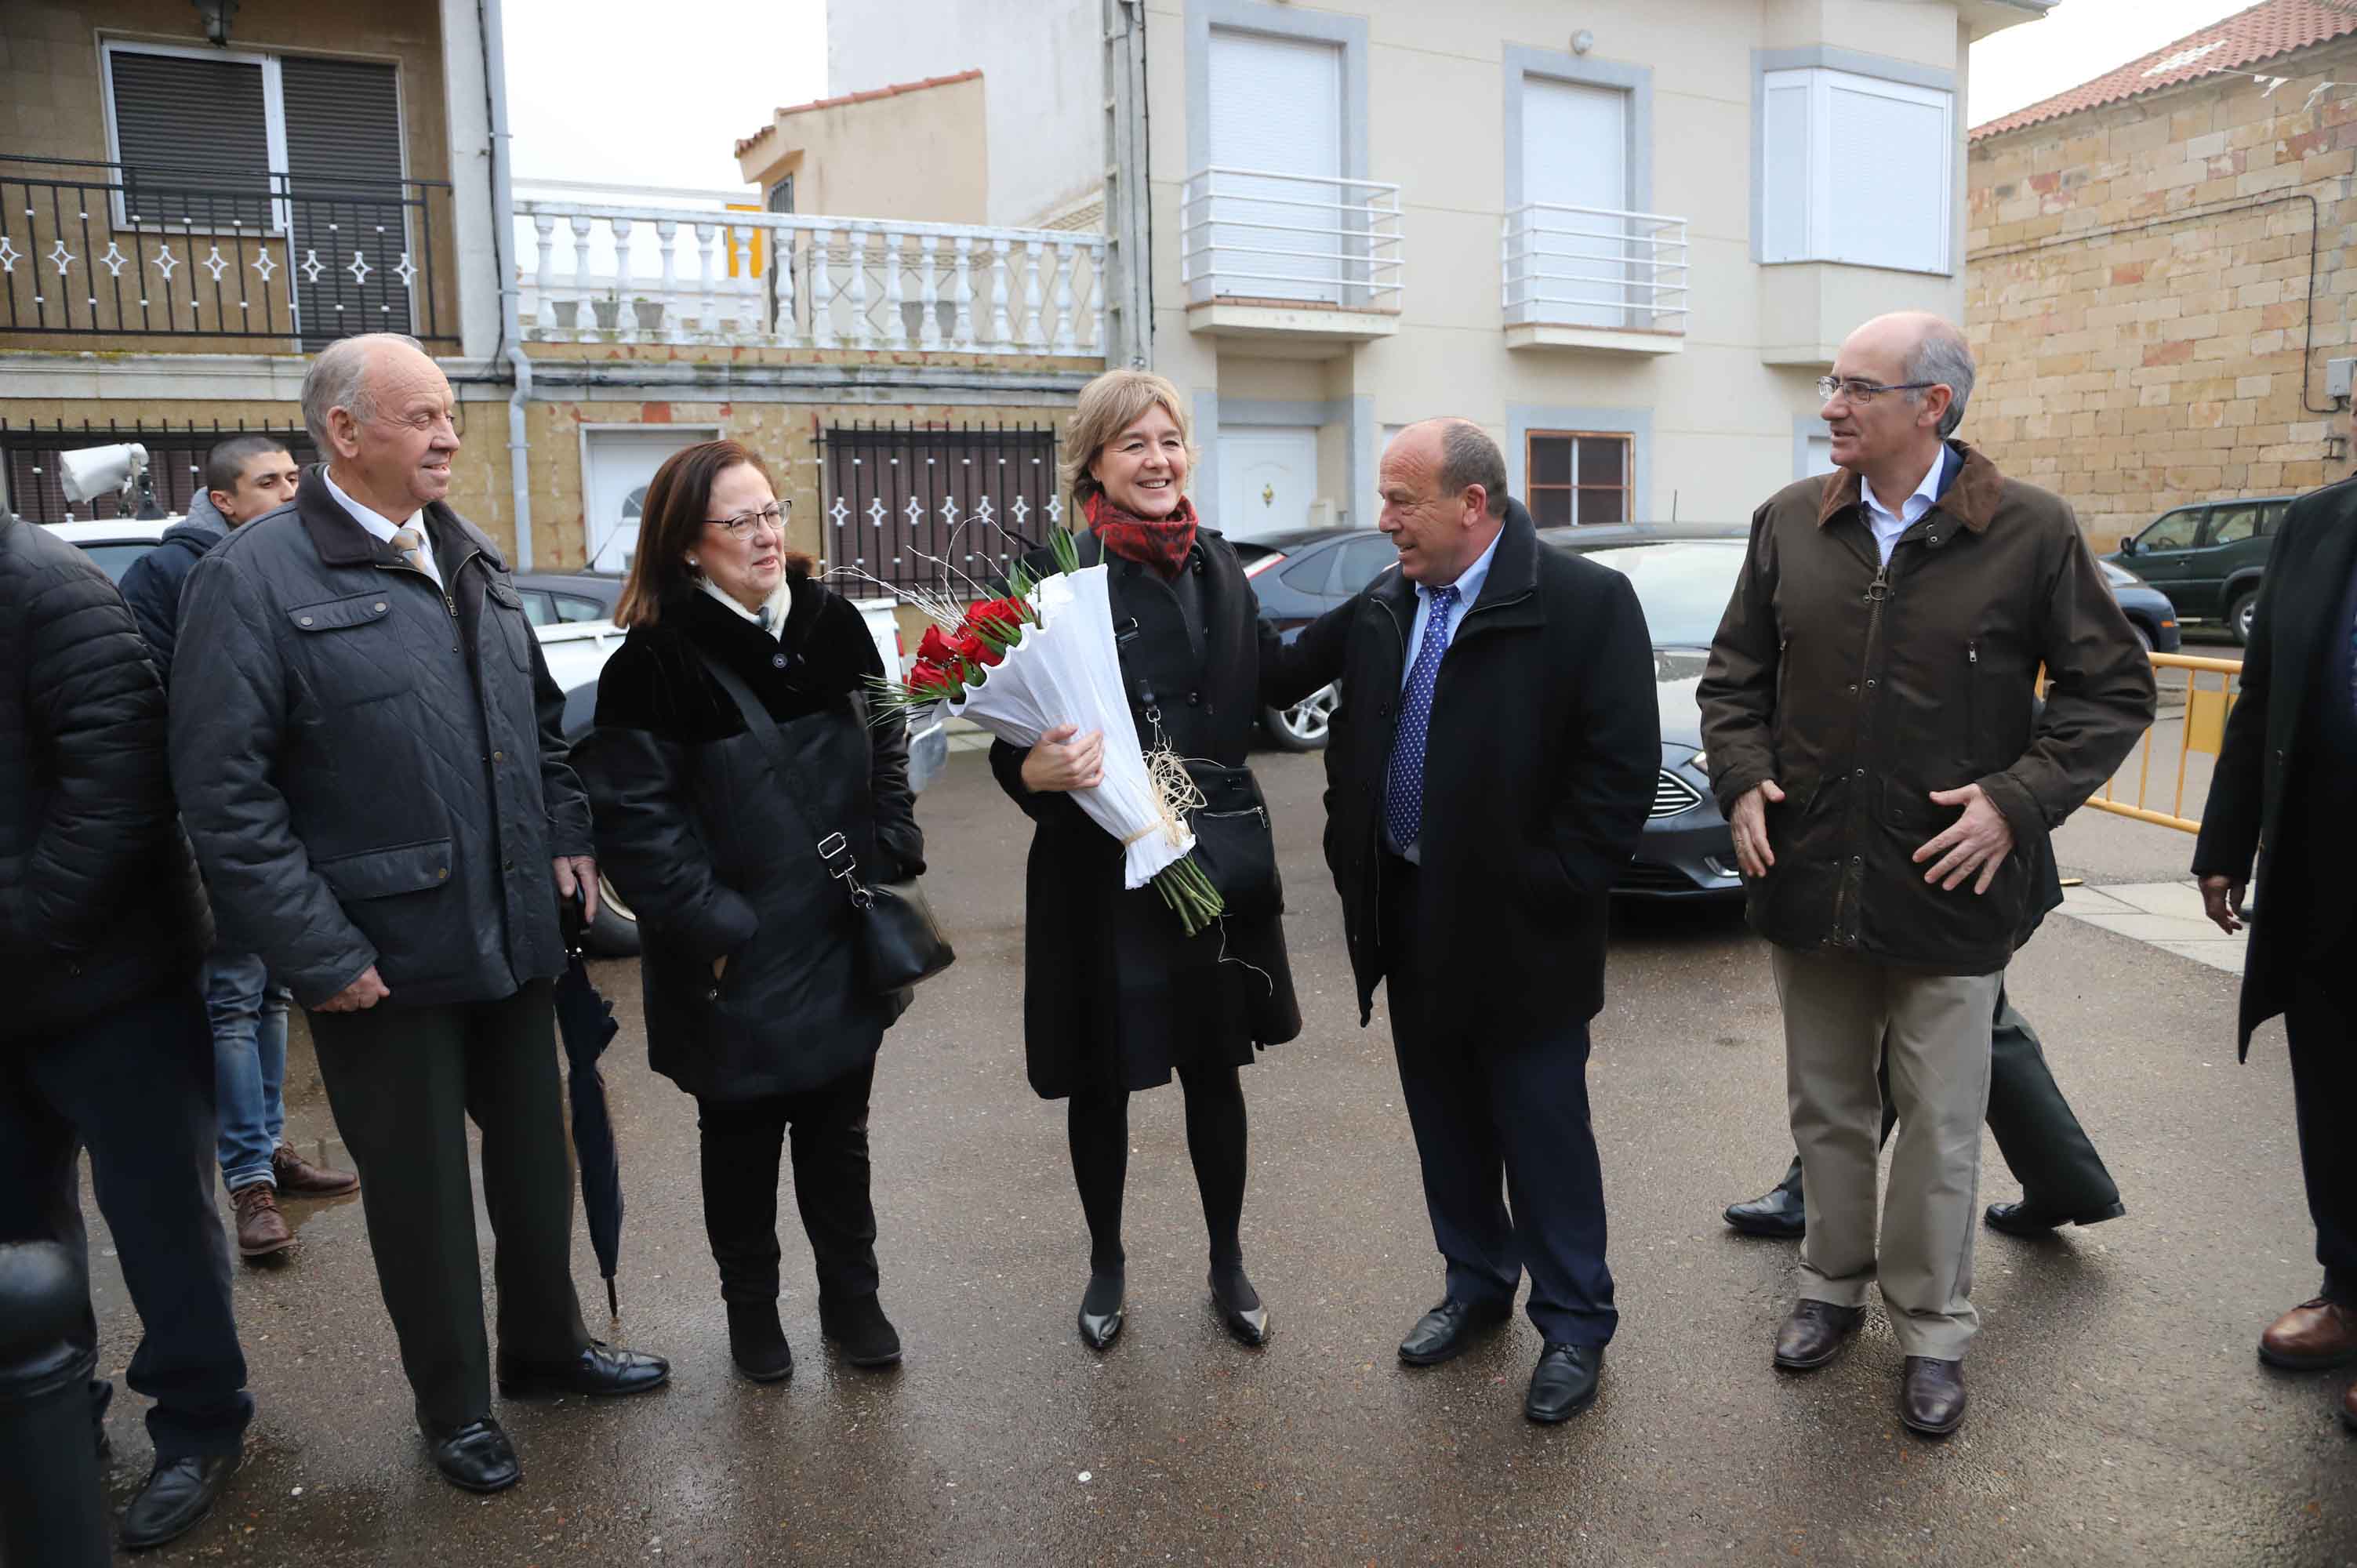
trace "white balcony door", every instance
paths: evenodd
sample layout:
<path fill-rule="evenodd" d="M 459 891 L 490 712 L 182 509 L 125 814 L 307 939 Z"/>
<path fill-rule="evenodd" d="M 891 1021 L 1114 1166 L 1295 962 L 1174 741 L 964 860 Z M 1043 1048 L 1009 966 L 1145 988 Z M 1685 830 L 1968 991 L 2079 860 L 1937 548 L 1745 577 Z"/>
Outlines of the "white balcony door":
<path fill-rule="evenodd" d="M 1229 537 L 1248 540 L 1308 526 L 1309 508 L 1317 491 L 1317 432 L 1305 428 L 1224 426 L 1219 435 L 1220 514 L 1208 521 Z"/>
<path fill-rule="evenodd" d="M 1540 206 L 1525 214 L 1528 321 L 1612 328 L 1632 325 L 1627 305 L 1645 302 L 1645 291 L 1628 288 L 1628 281 L 1648 275 L 1631 263 L 1642 260 L 1642 247 L 1625 218 L 1602 216 L 1630 209 L 1629 93 L 1620 90 L 1534 76 L 1526 78 L 1523 95 L 1523 201 Z M 1547 208 L 1594 209 L 1560 212 Z M 1651 325 L 1650 316 L 1632 324 Z"/>
<path fill-rule="evenodd" d="M 1213 28 L 1210 42 L 1210 156 L 1215 168 L 1254 171 L 1248 175 L 1213 174 L 1208 182 L 1209 266 L 1220 295 L 1341 302 L 1346 254 L 1353 255 L 1341 231 L 1366 229 L 1364 220 L 1345 220 L 1345 186 L 1322 183 L 1341 177 L 1341 50 L 1333 45 Z"/>
<path fill-rule="evenodd" d="M 634 538 L 640 521 L 647 486 L 662 462 L 676 451 L 719 435 L 717 427 L 658 425 L 583 431 L 585 521 L 588 555 L 598 569 L 614 569 L 635 547 Z M 609 553 L 607 548 L 618 534 L 624 536 Z"/>

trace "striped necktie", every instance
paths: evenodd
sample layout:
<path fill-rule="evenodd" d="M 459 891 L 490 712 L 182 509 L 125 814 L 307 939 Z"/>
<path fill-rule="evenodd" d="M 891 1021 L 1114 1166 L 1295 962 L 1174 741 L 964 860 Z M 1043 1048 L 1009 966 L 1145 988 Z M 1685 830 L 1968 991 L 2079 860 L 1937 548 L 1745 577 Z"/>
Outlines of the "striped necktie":
<path fill-rule="evenodd" d="M 421 572 L 427 572 L 422 536 L 417 531 L 405 527 L 395 531 L 389 542 L 408 565 Z"/>

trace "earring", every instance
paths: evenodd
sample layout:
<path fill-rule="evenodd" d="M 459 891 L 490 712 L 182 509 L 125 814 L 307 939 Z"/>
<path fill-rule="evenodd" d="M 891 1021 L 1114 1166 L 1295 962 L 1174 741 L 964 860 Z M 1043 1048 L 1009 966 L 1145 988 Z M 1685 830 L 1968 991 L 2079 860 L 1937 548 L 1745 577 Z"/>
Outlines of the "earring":
<path fill-rule="evenodd" d="M 691 557 L 686 559 L 686 564 L 691 570 L 700 570 L 700 564 L 696 558 Z"/>

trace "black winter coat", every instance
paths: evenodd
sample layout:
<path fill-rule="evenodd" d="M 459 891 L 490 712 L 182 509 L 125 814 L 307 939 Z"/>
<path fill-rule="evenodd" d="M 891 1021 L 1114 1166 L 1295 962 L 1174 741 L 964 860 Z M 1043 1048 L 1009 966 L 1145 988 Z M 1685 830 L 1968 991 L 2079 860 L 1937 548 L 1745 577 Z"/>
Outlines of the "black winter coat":
<path fill-rule="evenodd" d="M 1438 669 L 1427 736 L 1418 908 L 1414 913 L 1415 950 L 1422 973 L 1446 993 L 1452 1023 L 1503 1041 L 1542 1040 L 1601 1009 L 1609 887 L 1636 849 L 1662 761 L 1651 640 L 1634 591 L 1623 575 L 1568 553 L 1541 547 L 1524 507 L 1512 499 L 1482 594 L 1458 623 Z M 1283 655 L 1270 703 L 1286 703 L 1339 678 L 1341 689 L 1327 746 L 1326 854 L 1340 897 L 1364 1025 L 1376 984 L 1403 958 L 1380 947 L 1383 796 L 1416 601 L 1414 584 L 1394 571 L 1310 626 Z"/>
<path fill-rule="evenodd" d="M 1030 792 L 1020 780 L 1023 750 L 999 741 L 991 747 L 992 767 L 1003 788 L 1036 824 L 1028 863 L 1024 1022 L 1028 1081 L 1042 1098 L 1146 1089 L 1168 1082 L 1176 1065 L 1251 1063 L 1255 1048 L 1293 1039 L 1301 1023 L 1279 916 L 1217 922 L 1190 940 L 1155 888 L 1123 889 L 1123 848 L 1064 792 Z M 1117 557 L 1110 561 L 1110 595 L 1124 673 L 1141 743 L 1154 746 L 1143 695 L 1151 691 L 1168 747 L 1178 756 L 1238 768 L 1245 763 L 1261 702 L 1261 645 L 1273 642 L 1234 548 L 1215 531 L 1200 527 L 1184 586 L 1176 589 L 1150 569 Z M 1100 542 L 1092 534 L 1078 540 L 1083 567 L 1101 561 Z M 1043 553 L 1029 563 L 1042 573 L 1052 567 Z"/>
<path fill-rule="evenodd" d="M 229 949 L 258 954 L 306 1007 L 330 998 L 374 964 L 396 1007 L 498 1000 L 565 967 L 551 858 L 592 854 L 587 803 L 567 762 L 557 690 L 496 545 L 443 504 L 426 507 L 424 521 L 447 593 L 366 532 L 331 496 L 317 466 L 305 469 L 295 500 L 241 527 L 196 564 L 184 592 L 170 703 L 172 778 Z"/>
<path fill-rule="evenodd" d="M 112 583 L 81 550 L 0 509 L 0 1039 L 22 1039 L 70 1027 L 177 981 L 190 981 L 211 940 L 211 925 L 192 858 L 175 815 L 167 768 L 165 695 L 130 613 Z"/>
<path fill-rule="evenodd" d="M 2357 573 L 2357 480 L 2342 480 L 2293 503 L 2271 552 L 2232 712 L 2205 806 L 2191 872 L 2248 882 L 2255 853 L 2257 858 L 2256 901 L 2264 917 L 2251 923 L 2240 1002 L 2239 1047 L 2244 1056 L 2255 1027 L 2286 1009 L 2302 961 L 2348 936 L 2356 918 L 2344 878 L 2349 808 L 2357 796 L 2357 757 L 2349 756 L 2352 692 L 2332 678 L 2348 665 L 2352 581 Z"/>
<path fill-rule="evenodd" d="M 600 675 L 595 730 L 577 747 L 576 761 L 591 796 L 602 867 L 640 918 L 650 1065 L 700 1098 L 737 1101 L 818 1088 L 866 1063 L 907 1000 L 868 993 L 857 983 L 855 911 L 817 855 L 817 841 L 834 831 L 847 835 L 863 881 L 893 881 L 922 872 L 925 855 L 908 781 L 906 725 L 897 716 L 870 726 L 866 680 L 884 671 L 860 613 L 834 591 L 796 575 L 782 638 L 775 638 L 697 590 L 663 605 L 659 625 L 635 628 Z M 765 746 L 702 660 L 717 657 L 752 690 L 783 734 L 800 779 L 780 778 Z M 726 956 L 726 975 L 715 981 L 713 961 Z"/>
<path fill-rule="evenodd" d="M 191 502 L 187 518 L 166 532 L 156 546 L 135 560 L 123 575 L 119 588 L 148 647 L 159 677 L 167 688 L 176 645 L 180 596 L 194 564 L 229 534 L 229 524 L 201 489 Z"/>

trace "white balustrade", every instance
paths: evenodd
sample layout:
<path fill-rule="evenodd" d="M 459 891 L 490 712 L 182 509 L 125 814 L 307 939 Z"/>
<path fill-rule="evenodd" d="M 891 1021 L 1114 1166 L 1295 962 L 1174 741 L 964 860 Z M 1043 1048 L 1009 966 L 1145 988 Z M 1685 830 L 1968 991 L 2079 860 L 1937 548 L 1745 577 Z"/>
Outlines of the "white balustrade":
<path fill-rule="evenodd" d="M 1686 219 L 1649 213 L 1534 203 L 1504 214 L 1501 242 L 1501 298 L 1507 324 L 1566 326 L 1683 333 L 1688 310 Z"/>
<path fill-rule="evenodd" d="M 1189 302 L 1240 299 L 1367 311 L 1397 312 L 1403 286 L 1403 221 L 1397 184 L 1330 176 L 1307 176 L 1215 166 L 1196 171 L 1184 183 L 1181 206 L 1181 275 Z"/>

